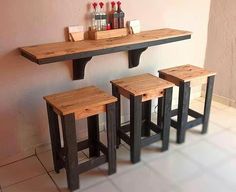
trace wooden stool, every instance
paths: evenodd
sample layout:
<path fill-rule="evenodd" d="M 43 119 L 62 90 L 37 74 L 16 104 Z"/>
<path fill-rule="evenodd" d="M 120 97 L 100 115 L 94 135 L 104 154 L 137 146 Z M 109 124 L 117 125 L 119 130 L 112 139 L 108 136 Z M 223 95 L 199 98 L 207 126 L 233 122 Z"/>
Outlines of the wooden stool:
<path fill-rule="evenodd" d="M 171 120 L 171 126 L 177 129 L 177 143 L 183 143 L 185 140 L 185 136 L 186 130 L 194 127 L 200 124 L 204 125 L 202 129 L 202 134 L 206 133 L 208 128 L 208 124 L 212 97 L 213 88 L 214 84 L 214 80 L 216 73 L 194 66 L 190 65 L 185 65 L 162 70 L 159 71 L 159 76 L 164 79 L 173 83 L 179 87 L 179 96 L 178 109 L 172 110 L 172 117 L 177 115 L 177 121 Z M 207 83 L 206 95 L 205 99 L 204 110 L 204 114 L 201 114 L 189 108 L 190 94 L 191 88 L 192 86 L 205 84 Z M 188 122 L 188 115 L 196 119 Z"/>
<path fill-rule="evenodd" d="M 117 147 L 119 147 L 120 139 L 124 140 L 130 147 L 131 162 L 136 163 L 140 161 L 141 148 L 162 139 L 162 151 L 168 150 L 169 140 L 169 134 L 171 113 L 172 91 L 174 84 L 159 78 L 150 74 L 144 74 L 140 75 L 111 81 L 112 85 L 112 89 L 113 95 L 118 98 L 118 102 L 116 103 L 117 141 Z M 163 107 L 161 111 L 163 118 L 159 121 L 157 125 L 151 122 L 151 100 L 154 98 L 159 98 L 163 98 Z M 120 107 L 120 95 L 124 96 L 130 100 L 130 124 L 121 126 L 121 122 L 120 118 L 121 114 Z M 157 134 L 150 136 L 150 132 L 151 130 Z M 130 131 L 130 137 L 126 133 Z M 145 138 L 141 138 L 141 136 L 145 136 Z"/>
<path fill-rule="evenodd" d="M 66 92 L 43 97 L 46 101 L 47 105 L 48 116 L 53 158 L 55 172 L 59 173 L 60 169 L 65 168 L 67 176 L 68 187 L 71 191 L 79 188 L 79 174 L 89 170 L 106 162 L 108 162 L 108 171 L 109 175 L 116 172 L 116 151 L 115 140 L 116 136 L 115 119 L 115 103 L 117 100 L 115 97 L 111 96 L 95 87 L 93 86 Z M 88 139 L 77 143 L 75 119 L 87 118 L 88 128 Z M 107 135 L 107 147 L 99 141 L 99 127 L 98 114 L 106 111 Z M 90 160 L 82 164 L 78 164 L 78 159 L 77 152 L 85 149 L 89 147 Z M 63 135 L 64 147 L 62 147 L 60 137 L 61 137 L 59 129 L 58 117 L 60 115 Z M 104 154 L 105 155 L 100 155 L 100 151 Z"/>

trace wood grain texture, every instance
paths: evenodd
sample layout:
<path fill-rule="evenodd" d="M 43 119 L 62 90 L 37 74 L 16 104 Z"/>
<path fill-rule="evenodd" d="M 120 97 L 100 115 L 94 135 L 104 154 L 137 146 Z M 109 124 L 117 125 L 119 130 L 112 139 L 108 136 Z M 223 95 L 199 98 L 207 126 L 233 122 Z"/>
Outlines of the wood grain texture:
<path fill-rule="evenodd" d="M 76 42 L 64 42 L 54 43 L 24 47 L 20 48 L 21 54 L 26 57 L 37 63 L 41 64 L 59 61 L 66 60 L 72 56 L 76 59 L 76 58 L 81 57 L 81 53 L 86 57 L 89 52 L 96 51 L 100 51 L 99 54 L 102 54 L 102 51 L 109 49 L 113 49 L 111 52 L 115 52 L 122 51 L 124 49 L 118 49 L 116 51 L 112 48 L 115 48 L 124 46 L 137 45 L 143 43 L 159 41 L 160 40 L 164 40 L 172 38 L 180 37 L 191 36 L 191 32 L 173 29 L 169 29 L 165 28 L 167 29 L 162 29 L 147 31 L 142 32 L 138 34 L 134 34 L 123 37 L 98 40 L 87 40 Z M 155 42 L 153 45 L 149 45 L 151 46 L 155 45 Z M 129 46 L 126 50 L 129 50 Z M 49 60 L 53 58 L 53 61 Z"/>
<path fill-rule="evenodd" d="M 71 113 L 75 113 L 76 118 L 82 118 L 99 113 L 100 112 L 104 112 L 105 110 L 105 105 L 108 104 L 113 103 L 117 101 L 116 97 L 111 96 L 105 92 L 93 86 L 89 86 L 91 87 L 87 87 L 79 89 L 61 93 L 55 94 L 48 96 L 44 97 L 45 100 L 53 106 L 55 111 L 60 115 L 66 115 Z"/>
<path fill-rule="evenodd" d="M 136 96 L 142 95 L 142 101 L 146 101 L 156 97 L 159 97 L 163 95 L 163 90 L 174 86 L 174 84 L 159 78 L 153 75 L 147 73 L 145 74 L 139 75 L 120 79 L 111 81 L 111 83 L 119 88 L 121 94 L 125 96 L 126 97 L 130 97 L 127 95 L 131 95 Z"/>
<path fill-rule="evenodd" d="M 122 29 L 117 29 L 102 31 L 89 31 L 88 33 L 90 41 L 91 40 L 95 40 L 104 39 L 111 38 L 120 37 L 127 36 L 128 34 L 128 29 L 126 28 L 120 28 Z"/>
<path fill-rule="evenodd" d="M 189 82 L 193 81 L 193 85 L 196 85 L 196 82 L 203 83 L 205 82 L 204 78 L 208 78 L 207 77 L 216 75 L 216 73 L 211 71 L 209 71 L 199 67 L 191 65 L 184 65 L 176 67 L 160 70 L 159 69 L 159 73 L 163 76 L 163 78 L 177 85 L 179 85 L 180 82 Z"/>

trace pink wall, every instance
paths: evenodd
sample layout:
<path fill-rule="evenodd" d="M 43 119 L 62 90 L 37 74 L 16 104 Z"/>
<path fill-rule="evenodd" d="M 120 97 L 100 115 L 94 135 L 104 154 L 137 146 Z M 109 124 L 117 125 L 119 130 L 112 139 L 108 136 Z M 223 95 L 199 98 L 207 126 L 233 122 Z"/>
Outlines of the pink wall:
<path fill-rule="evenodd" d="M 62 62 L 49 65 L 39 66 L 31 62 L 19 55 L 17 48 L 28 45 L 39 44 L 53 42 L 64 41 L 64 27 L 77 24 L 85 25 L 85 18 L 87 3 L 90 1 L 68 0 L 55 0 L 51 1 L 47 0 L 42 0 L 38 1 L 34 0 L 1 0 L 0 7 L 0 69 L 1 73 L 0 80 L 0 85 L 1 89 L 0 96 L 0 164 L 32 153 L 35 147 L 49 142 L 46 112 L 45 104 L 42 97 L 49 94 L 93 84 L 101 88 L 110 92 L 109 80 L 123 76 L 147 72 L 157 74 L 157 70 L 161 68 L 183 64 L 190 63 L 201 66 L 204 64 L 207 29 L 210 0 L 188 1 L 190 0 L 160 0 L 138 1 L 133 0 L 123 1 L 123 8 L 127 15 L 126 19 L 140 19 L 143 30 L 153 29 L 165 27 L 170 27 L 189 30 L 194 32 L 192 40 L 157 47 L 149 48 L 142 56 L 140 67 L 128 71 L 127 53 L 118 53 L 110 55 L 95 57 L 87 66 L 85 79 L 78 81 L 71 81 L 71 66 L 70 62 Z"/>

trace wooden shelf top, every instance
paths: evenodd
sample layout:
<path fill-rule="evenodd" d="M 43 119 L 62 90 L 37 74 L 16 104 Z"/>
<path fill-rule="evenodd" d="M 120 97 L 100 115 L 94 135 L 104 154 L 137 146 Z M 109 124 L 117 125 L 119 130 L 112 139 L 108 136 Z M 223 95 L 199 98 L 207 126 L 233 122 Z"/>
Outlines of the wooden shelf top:
<path fill-rule="evenodd" d="M 98 108 L 107 104 L 113 103 L 117 101 L 117 98 L 114 97 L 101 90 L 94 86 L 89 86 L 91 87 L 86 87 L 79 89 L 74 90 L 56 94 L 45 96 L 44 99 L 49 103 L 57 110 L 60 115 L 66 115 L 72 113 L 87 112 L 85 113 L 91 112 L 88 110 L 93 110 L 93 108 Z"/>
<path fill-rule="evenodd" d="M 164 28 L 166 29 L 161 29 L 142 32 L 138 34 L 130 35 L 123 37 L 107 39 L 99 40 L 85 40 L 77 42 L 64 42 L 54 43 L 39 45 L 24 47 L 20 48 L 21 54 L 32 61 L 39 64 L 43 64 L 61 61 L 77 59 L 95 56 L 96 55 L 100 55 L 117 52 L 130 50 L 153 46 L 172 42 L 179 41 L 191 38 L 191 32 L 173 29 Z"/>

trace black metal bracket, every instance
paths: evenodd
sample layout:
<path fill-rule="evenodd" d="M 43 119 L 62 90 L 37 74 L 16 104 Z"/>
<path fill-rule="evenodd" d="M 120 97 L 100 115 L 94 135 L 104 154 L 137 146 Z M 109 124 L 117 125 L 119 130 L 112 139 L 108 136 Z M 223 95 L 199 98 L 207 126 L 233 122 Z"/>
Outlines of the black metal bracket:
<path fill-rule="evenodd" d="M 129 68 L 133 68 L 138 66 L 139 65 L 140 57 L 142 53 L 143 52 L 149 47 L 145 47 L 143 48 L 133 50 L 129 50 L 128 53 L 129 64 Z"/>
<path fill-rule="evenodd" d="M 92 57 L 88 57 L 86 58 L 74 59 L 73 62 L 73 80 L 77 80 L 84 79 L 85 68 L 87 63 L 92 59 Z"/>

